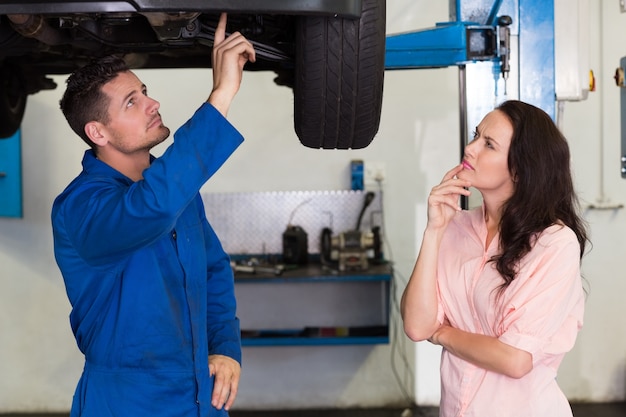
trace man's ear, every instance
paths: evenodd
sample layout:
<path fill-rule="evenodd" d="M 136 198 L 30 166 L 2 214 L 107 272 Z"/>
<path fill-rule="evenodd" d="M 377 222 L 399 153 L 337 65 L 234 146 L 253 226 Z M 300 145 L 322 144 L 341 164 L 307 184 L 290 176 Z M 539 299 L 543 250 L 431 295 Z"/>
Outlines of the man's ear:
<path fill-rule="evenodd" d="M 91 140 L 95 145 L 102 146 L 106 145 L 107 141 L 106 135 L 104 133 L 104 126 L 102 123 L 95 121 L 91 121 L 86 124 L 84 129 L 86 134 Z"/>

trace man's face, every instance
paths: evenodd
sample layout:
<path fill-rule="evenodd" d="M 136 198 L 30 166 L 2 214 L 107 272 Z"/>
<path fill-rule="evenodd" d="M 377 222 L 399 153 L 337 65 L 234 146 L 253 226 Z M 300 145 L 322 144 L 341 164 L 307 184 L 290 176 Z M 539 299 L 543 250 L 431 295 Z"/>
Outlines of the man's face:
<path fill-rule="evenodd" d="M 170 130 L 162 124 L 162 120 L 158 111 L 160 106 L 159 102 L 148 97 L 146 87 L 133 72 L 128 71 L 119 73 L 117 77 L 104 85 L 101 90 L 111 99 L 108 108 L 109 121 L 105 126 L 104 131 L 107 137 L 107 145 L 124 154 L 132 154 L 137 152 L 148 151 L 153 147 L 162 142 L 169 136 Z"/>

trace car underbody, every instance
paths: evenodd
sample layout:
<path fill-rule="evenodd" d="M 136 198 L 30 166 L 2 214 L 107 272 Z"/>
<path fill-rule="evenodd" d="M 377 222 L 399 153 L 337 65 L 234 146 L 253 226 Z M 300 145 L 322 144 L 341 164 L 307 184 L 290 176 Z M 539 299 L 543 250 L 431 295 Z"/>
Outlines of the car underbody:
<path fill-rule="evenodd" d="M 316 148 L 360 148 L 368 145 L 377 131 L 380 115 L 384 66 L 384 0 L 359 0 L 306 2 L 293 0 L 264 2 L 262 10 L 254 1 L 180 1 L 175 3 L 156 0 L 129 2 L 0 2 L 0 88 L 0 137 L 12 134 L 21 123 L 27 96 L 45 89 L 53 89 L 57 86 L 49 76 L 67 74 L 96 58 L 110 54 L 122 55 L 131 68 L 209 68 L 215 28 L 221 11 L 229 12 L 227 32 L 239 31 L 254 44 L 258 61 L 246 65 L 247 71 L 274 71 L 276 84 L 293 88 L 295 103 L 294 125 L 301 142 L 306 146 Z"/>

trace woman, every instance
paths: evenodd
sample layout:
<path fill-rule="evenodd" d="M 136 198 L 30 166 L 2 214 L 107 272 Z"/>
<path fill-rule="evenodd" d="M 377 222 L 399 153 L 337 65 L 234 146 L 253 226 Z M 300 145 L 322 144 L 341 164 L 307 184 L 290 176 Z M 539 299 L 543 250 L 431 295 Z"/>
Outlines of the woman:
<path fill-rule="evenodd" d="M 443 347 L 441 366 L 442 390 L 440 412 L 441 417 L 571 417 L 573 412 L 555 380 L 558 368 L 566 352 L 572 348 L 583 320 L 584 296 L 580 272 L 580 263 L 587 240 L 585 225 L 577 212 L 578 205 L 572 182 L 568 144 L 549 116 L 537 107 L 518 101 L 507 101 L 488 114 L 478 126 L 472 142 L 466 146 L 463 161 L 444 175 L 441 183 L 433 188 L 428 199 L 428 221 L 417 262 L 402 298 L 401 309 L 405 332 L 414 341 L 428 340 Z M 482 193 L 482 207 L 463 212 L 459 206 L 459 197 L 470 195 L 470 186 Z"/>

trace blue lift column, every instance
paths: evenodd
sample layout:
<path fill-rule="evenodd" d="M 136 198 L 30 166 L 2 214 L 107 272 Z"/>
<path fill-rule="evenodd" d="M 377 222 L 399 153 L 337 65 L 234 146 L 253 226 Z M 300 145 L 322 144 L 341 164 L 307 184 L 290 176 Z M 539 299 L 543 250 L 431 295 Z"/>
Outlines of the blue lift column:
<path fill-rule="evenodd" d="M 21 153 L 21 132 L 19 129 L 14 135 L 8 138 L 0 139 L 0 217 L 22 217 L 23 213 L 22 200 L 22 176 Z"/>
<path fill-rule="evenodd" d="M 467 133 L 472 131 L 486 113 L 490 111 L 499 103 L 508 99 L 519 99 L 540 107 L 555 120 L 556 95 L 555 86 L 554 28 L 554 0 L 450 0 L 450 14 L 455 20 L 438 24 L 434 27 L 386 37 L 386 70 L 398 70 L 455 66 L 459 68 L 460 138 L 461 154 L 469 138 Z"/>
<path fill-rule="evenodd" d="M 509 78 L 506 84 L 502 78 L 497 79 L 497 65 L 482 62 L 475 65 L 468 64 L 465 71 L 460 71 L 459 78 L 464 77 L 465 93 L 461 92 L 460 102 L 465 103 L 466 115 L 466 125 L 460 129 L 463 134 L 461 148 L 468 139 L 467 132 L 471 133 L 485 114 L 494 108 L 499 103 L 508 99 L 518 99 L 535 105 L 543 109 L 555 120 L 556 113 L 554 26 L 554 0 L 506 0 L 501 3 L 497 16 L 508 15 L 513 19 L 510 27 L 511 69 Z M 456 1 L 460 8 L 457 12 L 461 20 L 471 19 L 486 23 L 489 17 L 481 11 L 489 10 L 493 1 L 486 0 Z M 465 208 L 470 204 L 464 202 Z"/>

